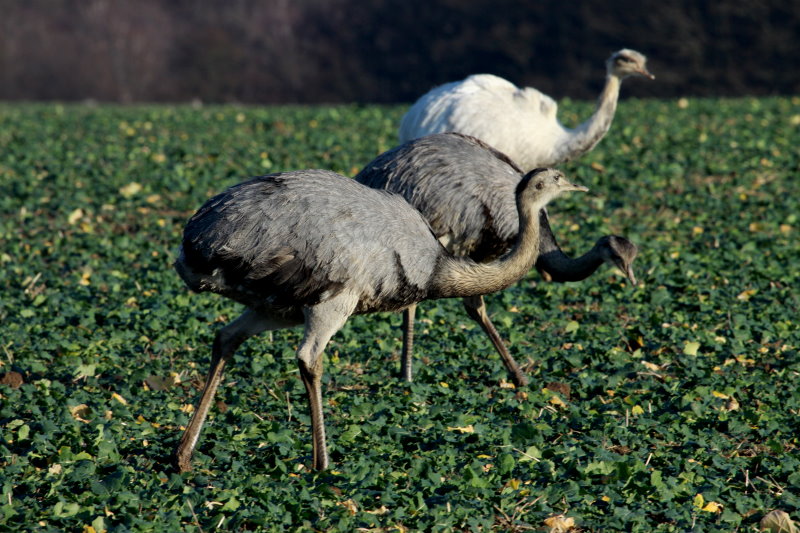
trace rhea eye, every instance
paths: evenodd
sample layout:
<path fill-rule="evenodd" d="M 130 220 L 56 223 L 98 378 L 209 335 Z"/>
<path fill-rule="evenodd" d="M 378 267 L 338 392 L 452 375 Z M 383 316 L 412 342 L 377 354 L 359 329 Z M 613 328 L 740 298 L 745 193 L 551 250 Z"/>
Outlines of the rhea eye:
<path fill-rule="evenodd" d="M 544 185 L 543 182 L 537 182 L 535 186 L 537 190 L 541 190 L 542 189 Z"/>
<path fill-rule="evenodd" d="M 559 175 L 555 175 L 554 179 L 557 183 L 559 181 L 560 177 Z"/>
<path fill-rule="evenodd" d="M 632 63 L 633 61 L 632 59 L 625 56 L 621 56 L 617 57 L 617 62 L 620 63 Z"/>

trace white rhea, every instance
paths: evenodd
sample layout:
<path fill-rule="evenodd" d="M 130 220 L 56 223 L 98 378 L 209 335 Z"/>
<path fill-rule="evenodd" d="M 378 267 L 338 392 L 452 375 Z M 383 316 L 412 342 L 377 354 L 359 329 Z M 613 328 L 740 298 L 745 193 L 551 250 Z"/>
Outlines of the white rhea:
<path fill-rule="evenodd" d="M 633 50 L 623 49 L 612 54 L 606 62 L 606 80 L 594 113 L 589 119 L 574 129 L 570 129 L 561 124 L 557 117 L 557 103 L 550 97 L 531 87 L 521 88 L 502 78 L 489 74 L 472 75 L 463 80 L 449 83 L 436 87 L 417 100 L 402 119 L 399 133 L 400 143 L 430 134 L 453 131 L 477 137 L 505 154 L 526 171 L 539 167 L 550 167 L 578 157 L 592 149 L 609 130 L 615 113 L 622 81 L 628 76 L 655 77 L 646 69 L 646 56 Z"/>

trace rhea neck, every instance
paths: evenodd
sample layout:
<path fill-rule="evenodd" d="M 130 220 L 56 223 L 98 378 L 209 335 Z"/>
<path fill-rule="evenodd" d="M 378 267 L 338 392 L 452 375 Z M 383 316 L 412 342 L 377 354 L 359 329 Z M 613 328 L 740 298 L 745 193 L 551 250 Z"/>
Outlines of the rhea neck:
<path fill-rule="evenodd" d="M 557 156 L 559 162 L 565 162 L 580 156 L 592 149 L 609 130 L 616 110 L 619 94 L 622 79 L 616 74 L 611 72 L 607 74 L 604 88 L 598 99 L 595 111 L 589 119 L 574 129 L 567 131 L 567 141 L 559 148 Z"/>
<path fill-rule="evenodd" d="M 581 281 L 594 273 L 605 261 L 597 244 L 588 252 L 577 258 L 571 258 L 562 251 L 550 227 L 546 209 L 542 209 L 539 214 L 540 235 L 539 248 L 539 254 L 536 260 L 537 269 L 547 272 L 555 282 Z"/>
<path fill-rule="evenodd" d="M 478 263 L 466 257 L 455 257 L 449 254 L 443 256 L 433 277 L 430 287 L 430 298 L 444 298 L 473 296 L 493 293 L 508 287 L 523 277 L 531 268 L 535 262 L 539 252 L 539 226 L 538 211 L 546 205 L 548 199 L 538 198 L 534 201 L 524 201 L 522 193 L 516 199 L 519 216 L 519 232 L 511 249 L 498 259 L 487 263 Z"/>

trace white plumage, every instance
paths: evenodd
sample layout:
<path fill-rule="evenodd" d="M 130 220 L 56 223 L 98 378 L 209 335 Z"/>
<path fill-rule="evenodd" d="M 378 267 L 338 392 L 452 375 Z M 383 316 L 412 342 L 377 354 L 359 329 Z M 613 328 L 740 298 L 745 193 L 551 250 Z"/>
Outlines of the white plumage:
<path fill-rule="evenodd" d="M 610 56 L 606 63 L 606 84 L 599 98 L 595 113 L 584 123 L 573 129 L 565 128 L 557 118 L 557 103 L 550 97 L 533 88 L 520 88 L 505 79 L 489 74 L 472 75 L 461 81 L 448 83 L 433 89 L 419 99 L 403 117 L 399 132 L 400 143 L 430 134 L 453 131 L 477 137 L 507 155 L 525 171 L 544 166 L 552 166 L 577 157 L 593 148 L 609 129 L 615 112 L 621 82 L 625 77 L 633 75 L 655 78 L 646 68 L 646 57 L 638 52 L 624 48 Z"/>

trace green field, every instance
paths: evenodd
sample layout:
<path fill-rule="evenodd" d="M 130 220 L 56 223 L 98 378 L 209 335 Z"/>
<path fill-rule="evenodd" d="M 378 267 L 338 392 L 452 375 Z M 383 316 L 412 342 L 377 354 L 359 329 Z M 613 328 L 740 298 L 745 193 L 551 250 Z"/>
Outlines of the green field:
<path fill-rule="evenodd" d="M 535 271 L 510 289 L 487 298 L 492 318 L 531 377 L 532 386 L 514 391 L 492 346 L 455 300 L 424 303 L 418 312 L 416 382 L 399 381 L 400 315 L 355 316 L 334 338 L 326 353 L 325 404 L 332 470 L 310 473 L 311 443 L 305 396 L 293 356 L 302 331 L 287 330 L 246 342 L 229 367 L 195 454 L 195 471 L 179 476 L 168 462 L 205 378 L 214 333 L 240 306 L 214 295 L 189 293 L 171 267 L 186 219 L 210 196 L 247 177 L 286 169 L 328 168 L 350 176 L 394 142 L 402 107 L 252 107 L 0 105 L 0 441 L 0 531 L 530 531 L 559 513 L 574 520 L 576 531 L 756 531 L 763 514 L 778 508 L 800 519 L 800 291 L 800 98 L 622 102 L 609 135 L 588 155 L 563 169 L 592 192 L 559 198 L 549 206 L 555 231 L 570 253 L 583 253 L 604 233 L 624 234 L 639 245 L 636 288 L 608 267 L 581 283 L 544 283 Z M 564 102 L 561 118 L 572 125 L 592 111 L 591 102 Z"/>

